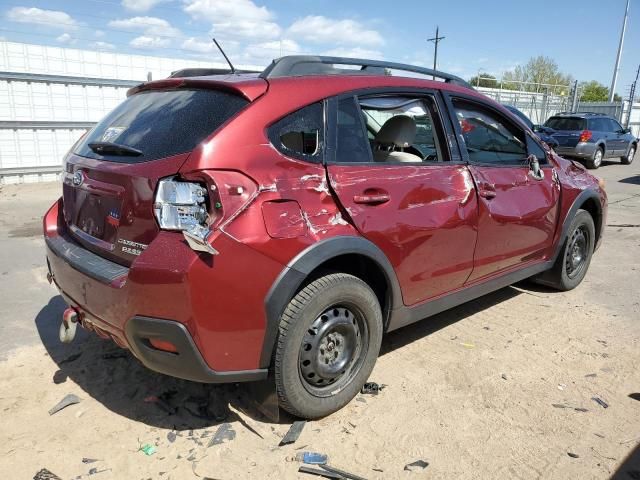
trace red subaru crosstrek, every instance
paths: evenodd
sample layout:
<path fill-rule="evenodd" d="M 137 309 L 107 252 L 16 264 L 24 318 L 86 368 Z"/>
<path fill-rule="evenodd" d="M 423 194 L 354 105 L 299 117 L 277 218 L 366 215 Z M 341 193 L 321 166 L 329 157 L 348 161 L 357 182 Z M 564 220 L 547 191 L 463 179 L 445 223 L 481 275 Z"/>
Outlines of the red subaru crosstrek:
<path fill-rule="evenodd" d="M 145 83 L 130 90 L 127 99 L 72 147 L 64 161 L 63 195 L 43 217 L 49 275 L 69 305 L 61 326 L 61 339 L 70 341 L 77 323 L 127 348 L 150 369 L 190 380 L 214 383 L 264 379 L 272 370 L 281 406 L 296 415 L 310 419 L 326 415 L 346 405 L 360 389 L 374 366 L 385 333 L 531 276 L 564 291 L 576 287 L 584 277 L 605 225 L 606 197 L 602 184 L 577 164 L 557 156 L 508 111 L 452 75 L 407 65 L 346 58 L 294 56 L 277 59 L 262 74 L 212 74 L 184 71 L 167 79 Z M 403 71 L 430 75 L 444 81 L 401 76 Z"/>

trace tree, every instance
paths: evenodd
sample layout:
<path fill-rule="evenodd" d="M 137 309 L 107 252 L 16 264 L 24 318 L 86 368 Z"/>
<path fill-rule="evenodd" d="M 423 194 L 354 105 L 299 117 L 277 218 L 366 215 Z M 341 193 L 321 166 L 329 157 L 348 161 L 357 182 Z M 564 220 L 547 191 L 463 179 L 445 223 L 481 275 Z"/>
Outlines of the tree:
<path fill-rule="evenodd" d="M 469 79 L 469 84 L 474 87 L 478 87 L 497 88 L 498 84 L 496 77 L 493 75 L 485 73 L 481 73 Z"/>
<path fill-rule="evenodd" d="M 609 88 L 602 84 L 594 80 L 587 82 L 582 82 L 579 86 L 579 91 L 581 92 L 580 99 L 581 102 L 607 102 L 609 95 Z M 618 102 L 622 100 L 619 95 L 615 94 L 614 97 L 614 101 Z"/>
<path fill-rule="evenodd" d="M 520 65 L 516 66 L 512 71 L 505 72 L 504 76 L 505 88 L 511 89 L 542 92 L 544 87 L 549 88 L 549 93 L 556 94 L 568 93 L 567 91 L 573 80 L 572 76 L 560 72 L 559 68 L 555 61 L 548 57 L 542 56 L 538 56 L 530 59 L 525 66 Z M 557 88 L 552 86 L 557 84 Z M 543 86 L 540 84 L 547 84 Z"/>

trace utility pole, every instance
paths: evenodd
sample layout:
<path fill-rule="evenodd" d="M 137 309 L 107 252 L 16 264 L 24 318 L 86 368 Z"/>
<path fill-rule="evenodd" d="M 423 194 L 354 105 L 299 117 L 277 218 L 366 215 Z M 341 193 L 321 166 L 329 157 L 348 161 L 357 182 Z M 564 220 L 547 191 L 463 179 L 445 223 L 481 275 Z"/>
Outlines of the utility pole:
<path fill-rule="evenodd" d="M 627 0 L 626 4 L 625 13 L 622 26 L 619 44 L 615 65 L 613 75 L 611 86 L 609 94 L 609 102 L 613 102 L 614 98 L 617 79 L 619 71 L 619 67 L 623 46 L 627 22 L 630 0 Z"/>
<path fill-rule="evenodd" d="M 640 77 L 640 65 L 639 65 L 634 82 L 632 83 L 630 91 L 628 112 L 626 120 L 625 125 L 628 129 L 630 123 L 631 117 L 631 113 L 633 109 L 633 105 L 635 97 L 635 93 L 639 77 Z"/>
<path fill-rule="evenodd" d="M 445 39 L 445 37 L 440 37 L 439 34 L 439 28 L 437 25 L 436 29 L 436 33 L 435 37 L 429 39 L 426 41 L 432 42 L 434 43 L 435 49 L 434 56 L 433 69 L 437 71 L 437 61 L 438 49 L 438 45 L 441 40 Z"/>
<path fill-rule="evenodd" d="M 575 112 L 577 111 L 578 97 L 578 80 L 575 80 L 574 82 L 572 95 L 571 112 Z"/>

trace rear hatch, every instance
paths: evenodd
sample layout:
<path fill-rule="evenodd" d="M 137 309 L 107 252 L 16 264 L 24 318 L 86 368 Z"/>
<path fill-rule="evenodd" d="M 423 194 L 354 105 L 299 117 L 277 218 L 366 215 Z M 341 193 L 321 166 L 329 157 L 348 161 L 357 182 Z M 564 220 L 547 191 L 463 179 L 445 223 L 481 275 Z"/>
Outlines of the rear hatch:
<path fill-rule="evenodd" d="M 585 119 L 580 117 L 551 117 L 545 122 L 545 126 L 554 129 L 555 131 L 551 136 L 556 140 L 561 148 L 574 148 L 578 143 L 581 132 L 587 129 L 587 123 Z"/>
<path fill-rule="evenodd" d="M 154 193 L 159 179 L 176 174 L 194 148 L 250 102 L 244 97 L 228 89 L 191 88 L 182 83 L 172 83 L 173 89 L 144 89 L 129 97 L 77 143 L 66 158 L 63 182 L 64 216 L 69 234 L 88 249 L 127 267 L 156 236 L 159 230 L 153 212 Z"/>

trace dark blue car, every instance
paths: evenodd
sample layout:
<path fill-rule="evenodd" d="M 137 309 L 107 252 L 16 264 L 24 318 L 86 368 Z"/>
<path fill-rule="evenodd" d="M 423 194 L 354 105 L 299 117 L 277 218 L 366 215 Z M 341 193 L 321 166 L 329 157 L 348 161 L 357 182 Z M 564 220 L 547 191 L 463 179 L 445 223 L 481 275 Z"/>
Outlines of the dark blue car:
<path fill-rule="evenodd" d="M 514 114 L 528 127 L 535 132 L 538 137 L 550 147 L 555 150 L 559 145 L 558 141 L 554 137 L 550 136 L 556 131 L 551 128 L 539 125 L 534 125 L 531 121 L 525 114 L 515 107 L 510 105 L 503 104 L 504 107 Z"/>

